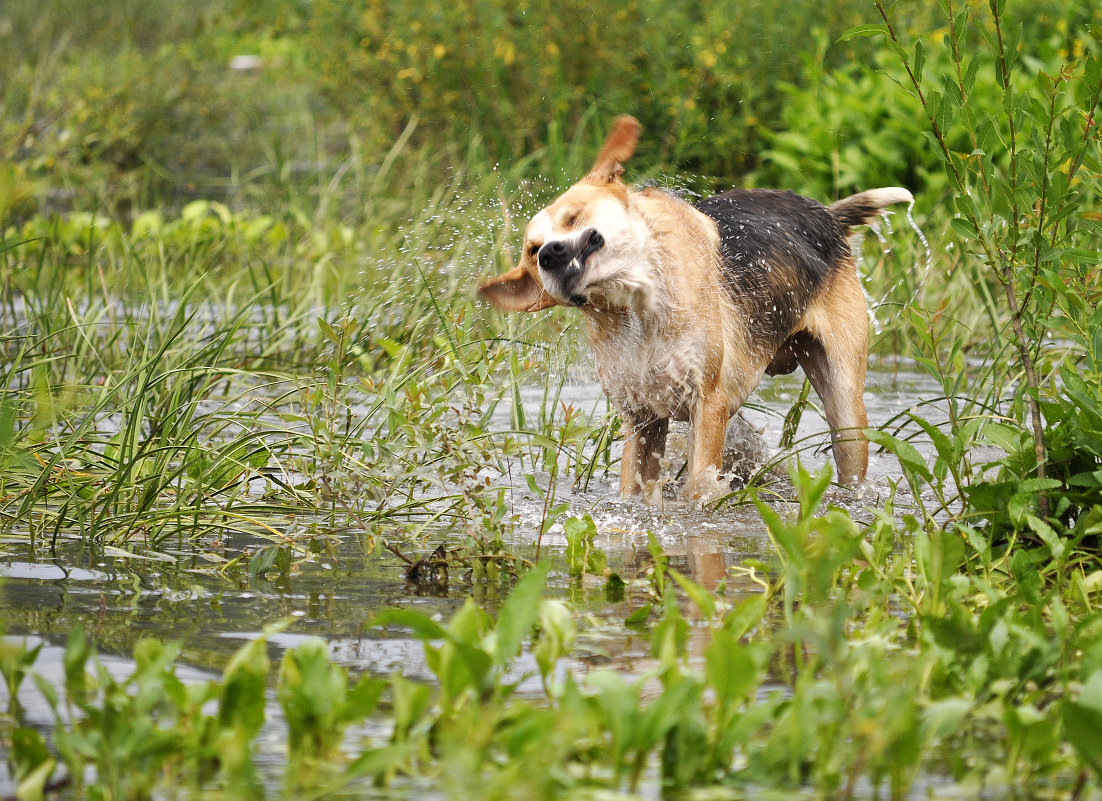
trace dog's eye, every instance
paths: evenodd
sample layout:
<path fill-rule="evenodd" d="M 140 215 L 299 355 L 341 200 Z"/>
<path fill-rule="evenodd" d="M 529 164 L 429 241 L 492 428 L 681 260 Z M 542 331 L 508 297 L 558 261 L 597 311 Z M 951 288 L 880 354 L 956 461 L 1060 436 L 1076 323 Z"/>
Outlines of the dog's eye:
<path fill-rule="evenodd" d="M 535 259 L 538 252 L 540 248 L 540 245 L 533 245 L 529 247 L 528 253 L 531 258 Z"/>
<path fill-rule="evenodd" d="M 577 214 L 573 214 L 566 220 L 565 224 L 567 228 L 573 228 L 577 222 L 578 216 Z"/>

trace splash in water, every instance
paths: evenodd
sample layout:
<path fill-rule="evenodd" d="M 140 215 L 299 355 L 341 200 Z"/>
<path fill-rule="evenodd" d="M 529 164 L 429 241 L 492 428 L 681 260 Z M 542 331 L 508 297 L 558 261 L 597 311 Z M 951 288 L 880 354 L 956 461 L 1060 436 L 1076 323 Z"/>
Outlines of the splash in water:
<path fill-rule="evenodd" d="M 882 294 L 878 300 L 874 300 L 869 293 L 868 289 L 871 279 L 864 260 L 862 243 L 859 239 L 853 243 L 853 252 L 860 269 L 869 310 L 869 318 L 877 335 L 882 332 L 883 322 L 878 313 L 886 304 L 888 300 L 904 282 L 905 275 L 901 274 Z M 932 265 L 932 254 L 927 238 L 914 219 L 913 212 L 915 202 L 913 198 L 908 205 L 906 213 L 907 221 L 921 243 L 925 254 L 925 262 L 923 271 L 910 296 L 903 305 L 909 305 L 914 302 L 921 288 L 926 284 Z M 875 223 L 868 225 L 882 245 L 884 255 L 892 252 L 890 237 L 894 234 L 891 225 L 891 212 L 884 210 L 882 214 L 882 223 Z"/>

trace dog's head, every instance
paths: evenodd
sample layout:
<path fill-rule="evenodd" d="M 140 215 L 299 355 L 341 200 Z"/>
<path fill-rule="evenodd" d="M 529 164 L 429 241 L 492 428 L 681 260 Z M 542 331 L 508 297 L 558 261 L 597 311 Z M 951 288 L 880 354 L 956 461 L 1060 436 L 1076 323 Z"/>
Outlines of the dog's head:
<path fill-rule="evenodd" d="M 514 269 L 482 283 L 478 290 L 481 296 L 500 308 L 515 311 L 536 311 L 554 305 L 584 306 L 606 286 L 611 287 L 625 270 L 629 270 L 645 240 L 640 221 L 629 213 L 629 194 L 622 178 L 624 162 L 630 158 L 638 141 L 640 125 L 633 117 L 622 116 L 617 118 L 590 172 L 551 204 L 536 214 L 527 225 L 520 262 Z"/>

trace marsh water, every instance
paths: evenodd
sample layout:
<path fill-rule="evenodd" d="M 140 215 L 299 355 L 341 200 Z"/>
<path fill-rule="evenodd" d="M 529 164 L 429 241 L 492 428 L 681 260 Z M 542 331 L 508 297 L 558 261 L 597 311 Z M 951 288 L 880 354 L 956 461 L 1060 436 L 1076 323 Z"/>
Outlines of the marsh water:
<path fill-rule="evenodd" d="M 92 635 L 102 662 L 110 669 L 128 673 L 129 655 L 136 640 L 150 636 L 182 643 L 179 674 L 184 681 L 216 677 L 233 652 L 272 623 L 287 619 L 291 624 L 268 640 L 273 661 L 307 637 L 322 637 L 333 660 L 355 672 L 386 674 L 397 671 L 412 679 L 428 679 L 421 642 L 400 632 L 373 630 L 370 619 L 382 608 L 408 607 L 445 618 L 470 596 L 492 611 L 507 592 L 507 584 L 465 581 L 461 575 L 428 587 L 407 583 L 404 564 L 396 555 L 370 545 L 363 532 L 347 528 L 330 533 L 325 551 L 279 575 L 226 574 L 185 543 L 166 562 L 115 550 L 61 542 L 54 548 L 9 541 L 0 550 L 0 600 L 7 636 L 45 643 L 35 669 L 46 676 L 60 675 L 64 640 L 76 625 Z M 612 666 L 629 674 L 643 672 L 649 664 L 646 634 L 623 624 L 642 599 L 631 591 L 631 579 L 648 568 L 647 537 L 653 533 L 677 569 L 710 588 L 725 578 L 728 596 L 761 591 L 749 573 L 738 569 L 746 559 L 767 560 L 770 544 L 759 514 L 749 505 L 703 509 L 687 503 L 668 490 L 655 505 L 618 499 L 615 468 L 606 475 L 598 472 L 584 489 L 568 478 L 558 480 L 557 499 L 571 503 L 570 515 L 590 514 L 598 527 L 598 546 L 607 554 L 610 568 L 628 580 L 628 592 L 609 595 L 600 577 L 570 579 L 560 562 L 565 539 L 557 526 L 542 538 L 543 553 L 560 557 L 550 593 L 571 601 L 580 619 L 579 646 L 569 667 L 580 674 L 596 666 Z M 938 395 L 940 389 L 918 373 L 897 366 L 870 371 L 866 395 L 870 425 L 892 427 L 903 411 Z M 501 478 L 516 525 L 507 533 L 506 548 L 530 559 L 534 554 L 543 504 L 519 471 Z M 784 416 L 802 387 L 798 376 L 767 380 L 744 413 L 767 447 L 776 443 Z M 900 475 L 892 457 L 872 451 L 868 484 L 859 495 L 837 488 L 828 498 L 861 518 L 885 498 Z M 813 469 L 829 458 L 825 423 L 813 405 L 804 413 L 799 434 L 804 462 Z M 560 400 L 584 411 L 603 414 L 604 402 L 599 386 L 584 373 L 563 384 Z M 25 720 L 46 730 L 53 726 L 51 712 L 30 681 L 20 691 Z M 430 530 L 410 557 L 422 557 L 455 533 Z M 0 764 L 0 797 L 11 794 L 13 785 Z M 522 400 L 536 407 L 544 390 L 534 387 Z M 539 695 L 539 681 L 533 678 L 521 691 Z M 518 675 L 534 671 L 523 656 L 516 668 Z M 225 542 L 228 549 L 249 547 L 247 542 Z M 922 412 L 928 419 L 937 415 L 927 405 Z M 677 449 L 679 436 L 674 431 L 670 448 Z M 544 487 L 548 476 L 536 475 L 537 484 Z M 0 709 L 8 706 L 0 689 Z"/>

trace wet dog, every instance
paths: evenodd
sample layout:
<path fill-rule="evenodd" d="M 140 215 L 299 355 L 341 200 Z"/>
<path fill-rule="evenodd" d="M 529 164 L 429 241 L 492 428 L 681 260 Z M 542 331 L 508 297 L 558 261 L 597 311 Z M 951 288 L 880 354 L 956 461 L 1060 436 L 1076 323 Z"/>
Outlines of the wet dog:
<path fill-rule="evenodd" d="M 864 480 L 868 461 L 863 394 L 868 350 L 868 322 L 865 298 L 847 240 L 849 228 L 872 221 L 887 206 L 913 199 L 905 188 L 871 189 L 826 206 L 788 191 L 738 189 L 690 204 L 656 188 L 630 191 L 621 177 L 638 141 L 640 126 L 632 117 L 618 117 L 589 174 L 534 216 L 527 227 L 519 266 L 480 285 L 479 295 L 504 310 L 533 312 L 555 305 L 577 306 L 584 316 L 602 387 L 623 418 L 628 436 L 623 449 L 620 494 L 632 496 L 657 479 L 670 419 L 690 422 L 687 494 L 695 497 L 715 495 L 727 422 L 765 375 L 788 374 L 801 365 L 824 406 L 840 481 L 853 486 Z"/>

